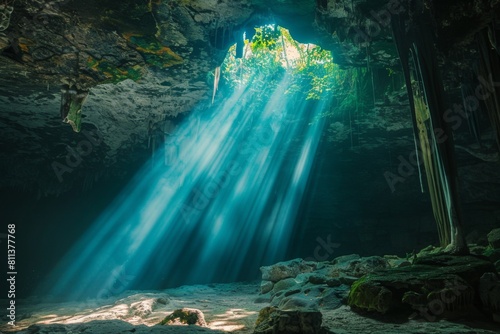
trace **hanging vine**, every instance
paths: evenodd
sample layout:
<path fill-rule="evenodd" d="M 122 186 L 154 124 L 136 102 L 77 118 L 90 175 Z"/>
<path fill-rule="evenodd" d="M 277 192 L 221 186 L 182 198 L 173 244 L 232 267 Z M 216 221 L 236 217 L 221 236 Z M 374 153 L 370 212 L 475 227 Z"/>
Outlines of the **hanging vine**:
<path fill-rule="evenodd" d="M 409 31 L 406 28 L 405 20 L 409 17 L 395 16 L 392 27 L 394 38 L 400 57 L 406 82 L 416 139 L 418 137 L 426 174 L 433 211 L 436 221 L 441 246 L 451 253 L 467 253 L 468 249 L 464 237 L 461 214 L 453 136 L 450 127 L 442 118 L 445 111 L 444 96 L 444 90 L 433 43 L 434 36 L 429 28 L 429 13 L 424 11 L 417 13 L 413 13 Z M 416 84 L 412 85 L 412 73 Z"/>

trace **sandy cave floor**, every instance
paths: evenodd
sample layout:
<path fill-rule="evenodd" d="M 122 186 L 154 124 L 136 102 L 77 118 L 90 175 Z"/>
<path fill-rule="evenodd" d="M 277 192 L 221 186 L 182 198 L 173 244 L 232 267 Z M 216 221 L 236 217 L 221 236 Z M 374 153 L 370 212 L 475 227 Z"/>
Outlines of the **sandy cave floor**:
<path fill-rule="evenodd" d="M 259 310 L 268 305 L 267 303 L 255 303 L 259 290 L 259 283 L 239 283 L 186 286 L 160 291 L 127 291 L 116 297 L 98 301 L 92 300 L 83 302 L 59 303 L 42 303 L 35 298 L 18 301 L 16 311 L 17 319 L 15 328 L 5 325 L 6 317 L 2 319 L 1 332 L 9 332 L 50 334 L 77 333 L 113 334 L 124 333 L 215 333 L 227 332 L 244 334 L 252 333 Z M 321 309 L 323 316 L 323 325 L 336 334 L 370 333 L 375 334 L 409 333 L 420 334 L 445 333 L 483 334 L 500 333 L 500 326 L 484 322 L 465 323 L 451 322 L 444 320 L 437 322 L 428 322 L 422 319 L 399 321 L 395 322 L 390 319 L 365 317 L 351 311 L 347 305 L 334 310 Z M 154 326 L 175 310 L 184 307 L 199 309 L 204 313 L 208 328 L 193 326 Z"/>

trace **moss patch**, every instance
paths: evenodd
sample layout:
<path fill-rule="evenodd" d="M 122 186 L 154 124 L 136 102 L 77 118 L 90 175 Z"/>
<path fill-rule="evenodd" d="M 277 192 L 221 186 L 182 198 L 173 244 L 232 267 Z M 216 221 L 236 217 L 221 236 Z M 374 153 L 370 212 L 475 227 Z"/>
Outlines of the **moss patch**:
<path fill-rule="evenodd" d="M 260 324 L 265 322 L 268 321 L 271 315 L 272 314 L 278 310 L 274 307 L 266 307 L 262 309 L 261 309 L 259 313 L 258 317 L 256 321 L 256 326 L 260 325 Z"/>
<path fill-rule="evenodd" d="M 393 302 L 392 293 L 390 290 L 382 286 L 376 282 L 372 282 L 367 275 L 353 284 L 348 300 L 349 305 L 364 309 L 370 311 L 375 311 L 381 313 L 386 313 L 391 307 Z"/>
<path fill-rule="evenodd" d="M 143 69 L 139 65 L 131 66 L 127 66 L 119 67 L 115 66 L 108 61 L 104 59 L 102 60 L 98 60 L 92 57 L 88 57 L 87 62 L 87 67 L 93 71 L 104 76 L 106 78 L 103 83 L 117 83 L 129 79 L 136 81 L 142 77 L 143 73 Z"/>
<path fill-rule="evenodd" d="M 156 37 L 152 36 L 144 36 L 132 34 L 125 34 L 124 36 L 127 40 L 144 58 L 148 65 L 158 68 L 165 68 L 183 63 L 183 59 L 169 48 L 160 43 Z"/>

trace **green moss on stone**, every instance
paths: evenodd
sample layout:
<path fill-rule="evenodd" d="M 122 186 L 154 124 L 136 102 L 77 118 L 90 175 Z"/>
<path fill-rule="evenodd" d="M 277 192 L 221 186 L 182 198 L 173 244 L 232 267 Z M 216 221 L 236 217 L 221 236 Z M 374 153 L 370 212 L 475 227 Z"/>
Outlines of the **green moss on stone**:
<path fill-rule="evenodd" d="M 129 79 L 137 81 L 143 76 L 143 70 L 140 65 L 119 67 L 115 66 L 108 61 L 104 60 L 97 60 L 91 57 L 87 58 L 87 67 L 96 72 L 102 75 L 107 78 L 101 83 L 117 83 Z"/>
<path fill-rule="evenodd" d="M 129 42 L 143 57 L 148 65 L 158 68 L 165 68 L 183 63 L 183 59 L 166 46 L 160 43 L 156 37 L 151 35 L 145 36 L 130 34 L 125 34 L 124 36 Z"/>
<path fill-rule="evenodd" d="M 274 307 L 266 307 L 262 309 L 261 309 L 258 315 L 258 317 L 256 321 L 256 326 L 260 325 L 262 323 L 266 322 L 274 312 L 276 312 L 277 309 Z"/>
<path fill-rule="evenodd" d="M 352 285 L 347 304 L 355 308 L 382 313 L 390 311 L 402 311 L 406 309 L 417 309 L 421 305 L 439 304 L 446 311 L 464 310 L 472 306 L 476 295 L 474 288 L 478 286 L 480 277 L 487 272 L 495 272 L 493 265 L 484 259 L 472 256 L 453 256 L 442 254 L 417 259 L 416 264 L 401 268 L 393 268 L 366 275 L 361 278 Z"/>
<path fill-rule="evenodd" d="M 391 308 L 392 300 L 392 292 L 386 288 L 377 284 L 377 283 L 369 281 L 369 275 L 366 275 L 352 285 L 348 300 L 348 304 L 352 307 L 356 307 L 371 311 L 376 311 L 380 313 L 386 313 Z"/>
<path fill-rule="evenodd" d="M 198 319 L 198 317 L 196 313 L 187 311 L 188 310 L 175 310 L 172 314 L 164 318 L 159 324 L 161 325 L 165 325 L 176 322 L 177 321 L 181 323 L 189 325 L 193 325 L 197 323 Z"/>

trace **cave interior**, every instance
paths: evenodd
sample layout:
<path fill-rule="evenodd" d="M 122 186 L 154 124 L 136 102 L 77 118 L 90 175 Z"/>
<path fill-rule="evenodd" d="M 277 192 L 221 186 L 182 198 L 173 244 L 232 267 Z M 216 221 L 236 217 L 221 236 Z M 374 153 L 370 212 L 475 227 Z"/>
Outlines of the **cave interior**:
<path fill-rule="evenodd" d="M 253 333 L 257 334 L 372 333 L 500 333 L 500 19 L 500 1 L 355 0 L 0 0 L 0 155 L 1 241 L 3 267 L 1 332 L 38 333 Z"/>

